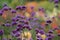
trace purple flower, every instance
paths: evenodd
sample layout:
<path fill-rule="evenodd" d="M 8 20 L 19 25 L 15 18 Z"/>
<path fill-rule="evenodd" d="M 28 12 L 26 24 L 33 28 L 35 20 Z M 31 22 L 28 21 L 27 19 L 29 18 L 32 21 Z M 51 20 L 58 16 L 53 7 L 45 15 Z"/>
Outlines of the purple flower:
<path fill-rule="evenodd" d="M 19 22 L 24 23 L 24 20 L 19 20 Z"/>
<path fill-rule="evenodd" d="M 55 28 L 54 27 L 53 31 L 58 30 L 59 30 L 59 27 Z"/>
<path fill-rule="evenodd" d="M 8 23 L 6 23 L 5 26 L 9 27 L 12 26 Z"/>
<path fill-rule="evenodd" d="M 54 3 L 58 3 L 60 1 L 58 0 L 54 0 Z"/>
<path fill-rule="evenodd" d="M 48 37 L 44 40 L 52 40 L 52 38 Z"/>
<path fill-rule="evenodd" d="M 21 18 L 16 18 L 16 21 L 19 21 L 20 19 Z"/>
<path fill-rule="evenodd" d="M 16 20 L 15 16 L 13 19 L 12 17 L 12 21 L 16 21 Z"/>
<path fill-rule="evenodd" d="M 19 37 L 21 35 L 17 33 L 15 36 L 15 37 Z"/>
<path fill-rule="evenodd" d="M 11 10 L 12 13 L 16 13 L 16 10 Z"/>
<path fill-rule="evenodd" d="M 37 34 L 39 31 L 39 29 L 37 28 L 35 30 Z"/>
<path fill-rule="evenodd" d="M 14 34 L 18 32 L 15 30 L 12 31 L 13 35 Z"/>
<path fill-rule="evenodd" d="M 2 30 L 0 30 L 0 35 L 1 37 L 4 33 L 4 31 Z"/>
<path fill-rule="evenodd" d="M 51 33 L 52 35 L 53 31 L 51 30 L 50 29 L 48 33 Z"/>
<path fill-rule="evenodd" d="M 22 6 L 22 10 L 25 10 L 26 8 L 26 6 Z"/>
<path fill-rule="evenodd" d="M 45 35 L 48 37 L 54 38 L 53 37 L 55 36 L 53 34 L 49 34 L 49 33 Z"/>
<path fill-rule="evenodd" d="M 13 35 L 11 36 L 19 37 L 20 36 L 20 32 L 15 30 L 13 30 L 11 34 Z"/>
<path fill-rule="evenodd" d="M 32 12 L 31 15 L 33 18 L 35 16 L 35 12 Z"/>
<path fill-rule="evenodd" d="M 40 35 L 36 35 L 37 38 L 40 38 Z"/>
<path fill-rule="evenodd" d="M 0 12 L 0 16 L 2 16 L 3 12 L 1 10 Z"/>
<path fill-rule="evenodd" d="M 45 32 L 42 30 L 39 31 L 40 34 L 44 34 Z"/>
<path fill-rule="evenodd" d="M 33 5 L 32 7 L 31 5 L 31 9 L 34 9 Z"/>
<path fill-rule="evenodd" d="M 41 38 L 37 38 L 37 40 L 44 40 Z"/>
<path fill-rule="evenodd" d="M 23 26 L 20 24 L 16 25 L 21 28 Z"/>
<path fill-rule="evenodd" d="M 25 25 L 22 27 L 27 28 L 30 26 L 25 24 Z"/>
<path fill-rule="evenodd" d="M 47 20 L 46 23 L 50 23 L 49 24 L 53 22 L 51 20 Z"/>
<path fill-rule="evenodd" d="M 20 15 L 17 15 L 16 18 L 20 18 Z"/>
<path fill-rule="evenodd" d="M 18 27 L 17 26 L 16 31 L 20 31 L 21 29 L 22 28 Z"/>
<path fill-rule="evenodd" d="M 3 8 L 4 11 L 8 11 L 9 10 L 9 6 L 8 8 L 7 6 Z"/>
<path fill-rule="evenodd" d="M 39 11 L 45 12 L 45 9 L 43 8 L 39 8 Z"/>
<path fill-rule="evenodd" d="M 17 22 L 12 22 L 12 24 L 11 22 L 12 26 L 17 25 Z"/>
<path fill-rule="evenodd" d="M 29 26 L 25 28 L 29 29 L 27 30 L 31 30 L 33 28 Z"/>
<path fill-rule="evenodd" d="M 27 18 L 28 22 L 29 21 L 33 20 L 32 16 L 31 18 Z"/>
<path fill-rule="evenodd" d="M 26 21 L 25 24 L 29 24 L 30 23 Z"/>
<path fill-rule="evenodd" d="M 16 9 L 17 10 L 21 10 L 21 6 L 17 6 Z"/>
<path fill-rule="evenodd" d="M 32 19 L 35 21 L 36 21 L 39 19 L 37 18 Z"/>
<path fill-rule="evenodd" d="M 21 19 L 25 19 L 25 16 L 20 16 Z"/>
<path fill-rule="evenodd" d="M 2 40 L 7 40 L 7 38 L 3 38 Z"/>

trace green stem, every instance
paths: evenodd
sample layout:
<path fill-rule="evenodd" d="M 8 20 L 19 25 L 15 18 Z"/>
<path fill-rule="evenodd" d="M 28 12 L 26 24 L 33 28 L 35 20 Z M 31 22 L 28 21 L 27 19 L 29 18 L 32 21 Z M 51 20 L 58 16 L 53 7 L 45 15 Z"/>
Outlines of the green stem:
<path fill-rule="evenodd" d="M 7 36 L 7 40 L 9 40 L 8 35 Z"/>
<path fill-rule="evenodd" d="M 1 39 L 2 40 L 3 36 L 2 34 Z"/>

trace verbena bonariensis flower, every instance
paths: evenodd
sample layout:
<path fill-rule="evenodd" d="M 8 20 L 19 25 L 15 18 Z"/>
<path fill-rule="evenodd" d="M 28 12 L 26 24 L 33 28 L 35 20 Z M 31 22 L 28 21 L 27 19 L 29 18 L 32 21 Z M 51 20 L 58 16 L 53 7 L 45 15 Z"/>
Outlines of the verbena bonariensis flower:
<path fill-rule="evenodd" d="M 26 10 L 26 6 L 22 6 L 22 10 Z"/>
<path fill-rule="evenodd" d="M 47 20 L 46 23 L 51 24 L 53 22 L 51 20 Z"/>
<path fill-rule="evenodd" d="M 45 12 L 45 9 L 41 7 L 40 6 L 39 11 Z"/>
<path fill-rule="evenodd" d="M 54 2 L 55 4 L 59 2 L 59 0 L 54 0 Z"/>
<path fill-rule="evenodd" d="M 37 35 L 38 32 L 39 34 L 39 29 L 37 28 L 35 30 Z"/>
<path fill-rule="evenodd" d="M 16 10 L 11 10 L 11 13 L 16 13 Z"/>
<path fill-rule="evenodd" d="M 1 37 L 4 33 L 4 30 L 0 30 L 0 35 Z"/>
<path fill-rule="evenodd" d="M 8 11 L 9 9 L 10 8 L 6 6 L 4 7 L 3 8 L 4 11 Z"/>
<path fill-rule="evenodd" d="M 21 24 L 17 24 L 17 29 L 15 30 L 20 31 L 18 30 L 23 30 L 23 25 Z"/>
<path fill-rule="evenodd" d="M 44 40 L 52 40 L 52 38 L 48 37 Z"/>
<path fill-rule="evenodd" d="M 15 37 L 20 37 L 21 36 L 20 32 L 17 32 L 15 35 Z"/>
<path fill-rule="evenodd" d="M 21 6 L 17 6 L 16 9 L 17 10 L 21 10 Z"/>
<path fill-rule="evenodd" d="M 44 40 L 41 38 L 37 38 L 37 40 Z"/>
<path fill-rule="evenodd" d="M 36 13 L 35 12 L 31 12 L 31 17 L 34 17 Z"/>
<path fill-rule="evenodd" d="M 6 27 L 10 27 L 12 25 L 10 23 L 6 23 L 5 25 Z"/>
<path fill-rule="evenodd" d="M 34 8 L 34 6 L 31 6 L 32 11 Z"/>
<path fill-rule="evenodd" d="M 12 26 L 17 25 L 17 22 L 11 22 L 11 24 Z"/>
<path fill-rule="evenodd" d="M 49 33 L 45 35 L 48 37 L 54 38 L 54 34 L 49 34 Z"/>
<path fill-rule="evenodd" d="M 57 9 L 59 5 L 58 6 L 59 0 L 54 0 L 55 6 Z"/>
<path fill-rule="evenodd" d="M 32 27 L 26 24 L 22 27 L 24 28 L 28 28 L 26 29 L 30 30 L 32 29 Z"/>
<path fill-rule="evenodd" d="M 7 38 L 3 38 L 2 40 L 7 40 Z"/>
<path fill-rule="evenodd" d="M 53 34 L 53 30 L 49 30 L 49 32 L 47 32 Z"/>
<path fill-rule="evenodd" d="M 30 17 L 27 16 L 27 17 L 25 15 L 22 16 L 22 15 L 16 15 L 17 14 L 17 12 L 22 12 L 25 13 L 25 12 L 28 12 L 26 10 L 27 7 L 26 6 L 18 6 L 18 7 L 16 7 L 16 10 L 13 10 L 13 9 L 9 9 L 9 7 L 5 5 L 4 8 L 2 9 L 3 11 L 0 11 L 0 15 L 3 15 L 3 11 L 8 11 L 8 12 L 6 12 L 7 13 L 9 14 L 10 12 L 12 12 L 12 15 L 14 13 L 15 16 L 14 17 L 10 17 L 13 18 L 10 20 L 8 19 L 8 20 L 6 20 L 6 25 L 5 22 L 3 22 L 3 26 L 2 26 L 2 29 L 4 30 L 3 28 L 3 26 L 8 26 L 9 27 L 9 26 L 12 26 L 11 28 L 8 29 L 12 29 L 10 31 L 8 30 L 11 33 L 11 36 L 14 36 L 11 38 L 16 37 L 17 38 L 17 40 L 22 40 L 22 39 L 25 39 L 25 40 L 27 39 L 27 40 L 30 40 L 31 38 L 33 38 L 33 40 L 35 39 L 32 37 L 34 34 L 29 31 L 33 31 L 34 30 L 36 33 L 35 35 L 36 35 L 36 38 L 37 40 L 45 40 L 46 39 L 46 40 L 51 40 L 50 38 L 53 38 L 54 37 L 54 31 L 51 30 L 48 31 L 48 34 L 46 35 L 46 32 L 44 30 L 46 26 L 45 26 L 45 24 L 47 25 L 50 26 L 50 24 L 52 24 L 52 26 L 51 27 L 54 28 L 54 29 L 57 28 L 58 25 L 56 25 L 57 23 L 55 24 L 55 22 L 53 23 L 53 21 L 50 20 L 42 20 L 42 23 L 41 21 L 40 18 L 37 19 L 35 16 L 35 10 L 34 10 L 34 7 L 29 8 L 32 10 L 31 11 L 29 14 L 30 15 Z M 39 11 L 38 12 L 40 12 L 42 15 L 46 15 L 44 13 L 45 12 L 45 9 L 44 8 L 39 8 Z M 3 35 L 4 32 L 2 30 L 0 30 L 0 35 Z M 56 5 L 56 8 L 58 5 L 57 5 L 58 1 L 55 1 L 56 4 L 55 5 Z M 60 31 L 58 33 L 60 37 Z M 42 16 L 39 13 L 38 15 Z M 6 16 L 6 17 L 9 17 L 9 16 Z M 41 12 L 43 12 L 42 14 Z M 46 17 L 48 17 L 47 15 Z M 42 28 L 44 28 L 43 30 Z M 29 13 L 26 14 L 26 15 Z M 18 11 L 18 10 L 20 10 Z M 30 13 L 32 13 L 30 14 Z M 46 23 L 45 22 L 46 21 Z M 12 23 L 10 24 L 10 23 Z M 13 27 L 13 26 L 15 26 Z M 28 30 L 26 31 L 26 30 Z M 11 31 L 13 31 L 11 32 Z M 9 11 L 8 11 L 9 10 Z M 10 12 L 9 12 L 10 11 Z M 16 12 L 17 11 L 17 12 Z M 41 12 L 40 12 L 41 11 Z M 4 12 L 5 13 L 5 12 Z M 45 17 L 45 16 L 44 16 Z M 9 20 L 9 21 L 8 20 Z M 1 25 L 2 25 L 2 24 Z M 43 27 L 44 26 L 44 27 Z M 5 35 L 5 34 L 4 34 Z M 9 34 L 10 35 L 10 34 Z M 6 36 L 7 36 L 7 35 Z"/>
<path fill-rule="evenodd" d="M 18 18 L 22 17 L 19 15 L 14 16 L 17 18 Z"/>
<path fill-rule="evenodd" d="M 43 40 L 44 40 L 46 39 L 46 35 L 43 33 L 41 32 L 43 31 L 39 32 L 36 34 L 37 39 L 41 39 L 40 38 Z"/>
<path fill-rule="evenodd" d="M 46 33 L 42 30 L 40 30 L 39 33 L 43 35 L 44 34 Z"/>
<path fill-rule="evenodd" d="M 16 21 L 16 18 L 14 17 L 10 20 L 15 21 Z"/>
<path fill-rule="evenodd" d="M 0 16 L 4 15 L 3 14 L 2 10 L 1 12 L 0 10 Z"/>
<path fill-rule="evenodd" d="M 11 35 L 16 37 L 20 36 L 20 34 L 19 36 L 20 32 L 15 30 L 12 30 Z"/>

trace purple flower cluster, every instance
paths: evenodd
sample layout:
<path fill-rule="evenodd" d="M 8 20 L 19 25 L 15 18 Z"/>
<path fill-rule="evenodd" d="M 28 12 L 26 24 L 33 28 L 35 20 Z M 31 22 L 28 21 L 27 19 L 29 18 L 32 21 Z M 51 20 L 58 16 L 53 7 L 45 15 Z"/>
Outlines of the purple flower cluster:
<path fill-rule="evenodd" d="M 50 31 L 46 33 L 45 32 L 44 30 L 40 30 L 37 28 L 35 29 L 36 33 L 36 36 L 37 40 L 42 40 L 44 39 L 40 36 L 44 35 L 45 36 L 42 36 L 46 38 L 43 40 L 52 40 L 53 39 L 55 35 L 54 35 L 52 30 L 48 30 Z"/>
<path fill-rule="evenodd" d="M 27 17 L 24 15 L 20 15 L 23 14 L 25 14 L 26 11 L 27 13 L 26 8 L 28 7 L 24 6 L 18 6 L 17 5 L 16 10 L 12 9 L 5 4 L 4 5 L 3 7 L 0 11 L 0 18 L 1 16 L 4 21 L 5 22 L 1 23 L 0 27 L 1 25 L 0 29 L 1 27 L 0 32 L 0 36 L 5 35 L 7 36 L 10 35 L 12 36 L 12 40 L 13 40 L 14 36 L 17 40 L 22 40 L 22 38 L 20 37 L 27 35 L 29 38 L 31 35 L 35 35 L 31 33 L 28 33 L 31 31 L 33 31 L 33 29 L 36 33 L 36 39 L 39 40 L 52 40 L 54 38 L 54 34 L 52 29 L 50 30 L 51 29 L 48 30 L 44 28 L 46 27 L 41 26 L 40 22 L 41 24 L 40 18 L 35 17 L 36 12 L 32 10 L 35 8 L 33 7 L 31 7 L 32 12 L 30 13 L 31 17 Z M 46 20 L 46 21 L 45 25 L 51 24 L 53 22 L 50 20 Z M 44 8 L 43 8 L 39 8 L 39 13 L 41 10 L 44 14 L 45 10 Z M 7 14 L 6 15 L 7 16 L 6 19 L 3 19 L 3 14 L 5 18 L 5 14 L 5 13 L 9 13 Z M 58 4 L 57 3 L 59 2 L 55 0 L 54 3 Z M 24 33 L 26 31 L 30 31 L 28 32 L 26 33 Z M 47 30 L 49 32 L 44 32 Z M 10 15 L 10 19 L 8 19 L 9 17 Z M 25 35 L 22 35 L 22 33 L 23 33 Z M 33 40 L 32 36 L 31 39 L 32 40 Z M 60 36 L 60 34 L 57 35 Z M 12 14 L 12 18 L 11 16 Z M 10 38 L 9 40 L 11 40 Z M 19 12 L 20 12 L 20 13 L 19 14 Z M 22 12 L 23 12 L 24 13 L 22 13 Z M 13 15 L 14 15 L 14 16 L 13 17 Z M 45 22 L 45 21 L 44 20 L 44 22 Z M 48 24 L 46 24 L 46 23 L 47 23 Z M 1 30 L 2 29 L 4 30 Z M 54 31 L 55 31 L 55 30 L 54 29 Z M 8 40 L 8 37 L 7 38 Z M 5 40 L 5 39 L 4 38 L 4 40 Z"/>
<path fill-rule="evenodd" d="M 4 31 L 2 30 L 0 30 L 0 35 L 1 37 L 4 33 Z"/>
<path fill-rule="evenodd" d="M 57 9 L 58 7 L 59 0 L 54 0 L 55 6 Z"/>

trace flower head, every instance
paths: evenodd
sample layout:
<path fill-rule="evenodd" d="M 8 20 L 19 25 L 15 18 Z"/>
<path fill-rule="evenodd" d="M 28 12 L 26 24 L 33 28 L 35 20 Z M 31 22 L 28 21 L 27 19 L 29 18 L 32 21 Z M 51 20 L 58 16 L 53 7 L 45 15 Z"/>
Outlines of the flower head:
<path fill-rule="evenodd" d="M 2 30 L 0 30 L 0 36 L 4 34 L 4 31 Z"/>
<path fill-rule="evenodd" d="M 21 6 L 17 6 L 16 9 L 17 10 L 21 10 Z"/>
<path fill-rule="evenodd" d="M 54 0 L 54 3 L 58 3 L 60 1 L 58 0 Z"/>
<path fill-rule="evenodd" d="M 16 10 L 11 10 L 12 13 L 16 13 Z"/>
<path fill-rule="evenodd" d="M 4 7 L 3 8 L 4 11 L 8 11 L 9 9 L 10 8 L 6 6 Z"/>
<path fill-rule="evenodd" d="M 26 8 L 26 6 L 22 6 L 22 10 L 25 10 Z"/>
<path fill-rule="evenodd" d="M 4 15 L 3 14 L 2 10 L 1 12 L 0 10 L 0 16 Z"/>

